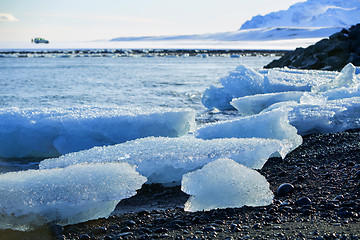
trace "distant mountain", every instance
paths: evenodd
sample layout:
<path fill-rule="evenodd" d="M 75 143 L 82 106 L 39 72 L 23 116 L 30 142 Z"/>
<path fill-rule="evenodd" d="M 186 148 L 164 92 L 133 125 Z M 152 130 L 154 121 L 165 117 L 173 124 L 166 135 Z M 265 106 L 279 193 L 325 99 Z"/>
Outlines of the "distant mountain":
<path fill-rule="evenodd" d="M 210 41 L 264 41 L 281 40 L 290 39 L 313 38 L 321 38 L 329 36 L 336 32 L 341 31 L 342 27 L 304 28 L 278 27 L 272 28 L 261 28 L 257 29 L 241 30 L 229 32 L 213 33 L 209 34 L 193 35 L 185 35 L 163 36 L 155 36 L 133 37 L 122 37 L 111 39 L 111 41 L 183 41 L 181 40 L 190 41 L 199 41 L 203 40 Z"/>
<path fill-rule="evenodd" d="M 244 23 L 239 30 L 230 32 L 190 35 L 160 36 L 128 37 L 123 37 L 111 39 L 111 41 L 177 41 L 181 40 L 204 41 L 265 41 L 291 39 L 320 38 L 325 38 L 339 31 L 343 28 L 347 28 L 360 22 L 360 0 L 308 0 L 304 2 L 297 3 L 289 7 L 289 9 L 270 13 L 263 16 L 259 15 Z"/>
<path fill-rule="evenodd" d="M 293 4 L 289 9 L 270 13 L 264 16 L 258 15 L 246 22 L 241 26 L 240 30 L 264 28 L 283 27 L 302 27 L 300 28 L 309 27 L 348 27 L 360 22 L 360 0 L 307 0 L 309 1 Z"/>

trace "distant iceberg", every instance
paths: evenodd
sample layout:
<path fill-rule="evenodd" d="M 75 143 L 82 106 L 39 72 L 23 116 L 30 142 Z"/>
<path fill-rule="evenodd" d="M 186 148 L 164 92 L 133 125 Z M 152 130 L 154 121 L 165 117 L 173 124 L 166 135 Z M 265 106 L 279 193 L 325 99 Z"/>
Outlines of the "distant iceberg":
<path fill-rule="evenodd" d="M 239 164 L 230 159 L 219 159 L 206 165 L 201 169 L 184 175 L 181 184 L 182 191 L 191 195 L 187 202 L 185 204 L 185 211 L 193 212 L 198 211 L 209 210 L 219 208 L 230 208 L 248 206 L 261 206 L 270 205 L 273 201 L 273 194 L 265 177 L 256 171 Z"/>
<path fill-rule="evenodd" d="M 130 197 L 136 194 L 136 190 L 141 188 L 142 184 L 146 182 L 146 178 L 138 174 L 133 167 L 126 163 L 107 163 L 105 164 L 82 164 L 67 167 L 47 170 L 32 170 L 8 173 L 0 175 L 0 190 L 1 194 L 0 203 L 0 229 L 30 230 L 51 223 L 56 223 L 62 225 L 73 224 L 103 217 L 108 217 L 122 199 Z"/>
<path fill-rule="evenodd" d="M 55 157 L 64 154 L 91 148 L 95 146 L 111 145 L 139 138 L 151 136 L 155 136 L 178 137 L 186 134 L 195 129 L 195 112 L 189 109 L 181 110 L 158 109 L 144 111 L 139 109 L 130 110 L 119 108 L 87 107 L 81 108 L 70 108 L 34 109 L 6 108 L 0 109 L 0 157 L 11 158 L 40 157 L 38 158 Z"/>
<path fill-rule="evenodd" d="M 113 146 L 103 147 L 97 147 L 92 149 L 65 155 L 58 158 L 47 159 L 40 162 L 39 169 L 46 169 L 64 167 L 75 164 L 83 163 L 126 162 L 137 166 L 137 171 L 142 175 L 148 178 L 148 183 L 180 183 L 183 174 L 198 169 L 206 164 L 219 158 L 232 158 L 237 162 L 251 168 L 260 169 L 271 155 L 276 153 L 283 157 L 291 150 L 292 144 L 275 139 L 247 138 L 240 139 L 234 138 L 226 138 L 210 140 L 197 139 L 191 136 L 176 138 L 152 137 L 135 140 Z"/>

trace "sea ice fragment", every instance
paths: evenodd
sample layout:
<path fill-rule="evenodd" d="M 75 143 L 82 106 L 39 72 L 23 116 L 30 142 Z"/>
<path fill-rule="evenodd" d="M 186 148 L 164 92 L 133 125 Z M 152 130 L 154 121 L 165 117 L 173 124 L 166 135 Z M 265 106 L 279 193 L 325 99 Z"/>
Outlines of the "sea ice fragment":
<path fill-rule="evenodd" d="M 273 194 L 265 177 L 256 171 L 237 163 L 230 159 L 219 159 L 205 165 L 202 169 L 187 173 L 183 177 L 181 184 L 182 191 L 192 196 L 189 199 L 185 204 L 185 211 L 195 212 L 196 211 L 209 210 L 219 208 L 228 208 L 241 207 L 245 205 L 250 206 L 261 206 L 270 205 L 273 200 Z"/>
<path fill-rule="evenodd" d="M 135 170 L 135 168 L 127 163 L 109 163 L 103 164 L 81 164 L 67 167 L 44 170 L 31 170 L 7 173 L 0 175 L 0 229 L 29 230 L 50 223 L 56 223 L 62 225 L 66 225 L 109 216 L 120 200 L 135 195 L 137 189 L 141 188 L 142 184 L 146 182 L 146 178 L 138 174 Z"/>
<path fill-rule="evenodd" d="M 64 155 L 58 158 L 47 159 L 40 162 L 40 169 L 46 169 L 60 167 L 65 167 L 70 165 L 82 163 L 109 162 L 126 162 L 137 166 L 137 171 L 142 175 L 148 178 L 148 183 L 180 183 L 183 174 L 195 170 L 216 159 L 221 158 L 231 158 L 247 167 L 259 169 L 262 167 L 269 157 L 276 153 L 284 157 L 290 150 L 292 146 L 291 143 L 275 139 L 247 138 L 240 139 L 236 138 L 227 138 L 208 140 L 197 139 L 191 136 L 176 138 L 152 137 L 139 139 L 112 146 L 102 147 L 96 147 L 92 149 Z"/>
<path fill-rule="evenodd" d="M 296 128 L 289 124 L 288 115 L 290 110 L 286 109 L 275 109 L 275 110 L 251 116 L 244 117 L 234 120 L 212 123 L 200 127 L 196 132 L 196 137 L 203 139 L 228 138 L 251 138 L 249 137 L 263 138 L 278 139 L 292 144 L 292 150 L 299 146 L 302 142 L 302 137 L 297 134 Z"/>
<path fill-rule="evenodd" d="M 34 157 L 38 158 L 57 157 L 63 154 L 69 153 L 91 148 L 95 146 L 111 145 L 139 138 L 151 136 L 177 137 L 187 134 L 195 128 L 195 111 L 187 109 L 178 110 L 162 109 L 157 109 L 145 111 L 137 109 L 132 109 L 96 107 L 84 107 L 80 108 L 66 108 L 32 109 L 6 108 L 0 109 L 0 157 L 9 158 L 25 158 Z"/>

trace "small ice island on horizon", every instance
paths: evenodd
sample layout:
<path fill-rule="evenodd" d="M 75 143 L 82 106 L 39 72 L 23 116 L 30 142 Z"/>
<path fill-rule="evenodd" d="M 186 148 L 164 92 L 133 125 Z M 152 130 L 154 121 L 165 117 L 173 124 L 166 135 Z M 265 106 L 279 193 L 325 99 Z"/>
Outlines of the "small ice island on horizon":
<path fill-rule="evenodd" d="M 49 41 L 43 38 L 37 37 L 33 39 L 31 39 L 32 44 L 33 43 L 40 44 L 40 43 L 47 44 L 49 43 Z"/>

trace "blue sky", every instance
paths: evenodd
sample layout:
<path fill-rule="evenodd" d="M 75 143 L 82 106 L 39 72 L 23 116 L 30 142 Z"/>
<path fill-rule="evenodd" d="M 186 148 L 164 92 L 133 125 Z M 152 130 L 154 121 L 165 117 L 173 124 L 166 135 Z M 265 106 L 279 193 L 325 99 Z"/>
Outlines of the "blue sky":
<path fill-rule="evenodd" d="M 46 38 L 52 41 L 82 41 L 109 39 L 117 37 L 128 36 L 169 35 L 211 33 L 237 30 L 245 21 L 258 14 L 263 15 L 270 12 L 287 9 L 291 5 L 305 0 L 193 0 L 74 0 L 0 0 L 0 41 L 28 41 L 32 38 L 37 36 Z"/>

